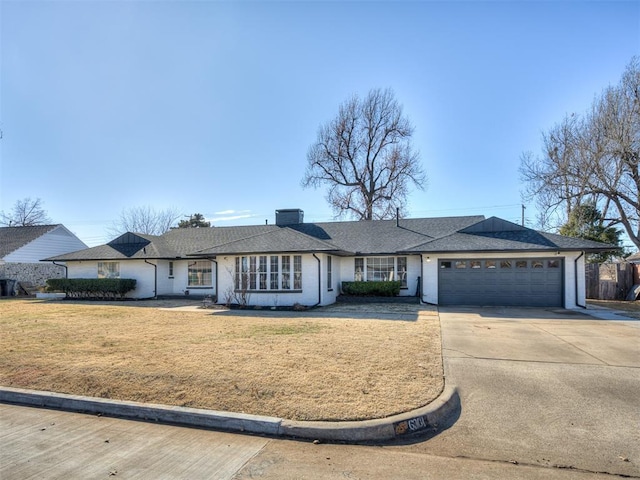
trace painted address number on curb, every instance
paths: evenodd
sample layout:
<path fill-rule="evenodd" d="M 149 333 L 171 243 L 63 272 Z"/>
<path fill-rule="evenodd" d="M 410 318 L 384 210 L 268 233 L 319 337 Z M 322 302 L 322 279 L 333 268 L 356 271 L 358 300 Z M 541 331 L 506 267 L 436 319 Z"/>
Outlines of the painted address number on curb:
<path fill-rule="evenodd" d="M 409 433 L 413 433 L 427 428 L 429 425 L 426 416 L 420 416 L 404 421 L 394 423 L 394 430 L 396 435 L 401 435 Z"/>

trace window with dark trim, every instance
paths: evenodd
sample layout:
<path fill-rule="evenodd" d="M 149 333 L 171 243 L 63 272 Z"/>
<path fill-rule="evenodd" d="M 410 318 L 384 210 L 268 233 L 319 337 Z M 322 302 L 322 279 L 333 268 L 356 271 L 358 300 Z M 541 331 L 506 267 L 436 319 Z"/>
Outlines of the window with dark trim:
<path fill-rule="evenodd" d="M 333 288 L 332 287 L 332 258 L 331 256 L 327 256 L 327 276 L 326 274 L 327 280 L 327 288 L 330 292 Z"/>
<path fill-rule="evenodd" d="M 168 264 L 168 268 L 169 272 L 168 274 L 169 278 L 173 278 L 174 276 L 174 263 L 173 261 L 169 261 Z"/>

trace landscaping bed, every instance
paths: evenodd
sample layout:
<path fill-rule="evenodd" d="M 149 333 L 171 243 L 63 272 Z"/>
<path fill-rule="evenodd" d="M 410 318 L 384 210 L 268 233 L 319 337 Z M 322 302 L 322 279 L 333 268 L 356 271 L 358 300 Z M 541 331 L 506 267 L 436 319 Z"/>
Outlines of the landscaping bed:
<path fill-rule="evenodd" d="M 415 314 L 382 315 L 377 319 L 375 314 L 332 317 L 330 307 L 308 312 L 246 312 L 213 310 L 194 308 L 202 302 L 191 301 L 190 308 L 168 301 L 122 302 L 88 302 L 25 300 L 11 299 L 0 303 L 0 385 L 98 397 L 267 415 L 300 420 L 356 420 L 383 417 L 425 405 L 438 396 L 443 387 L 439 318 L 435 312 L 415 305 Z"/>

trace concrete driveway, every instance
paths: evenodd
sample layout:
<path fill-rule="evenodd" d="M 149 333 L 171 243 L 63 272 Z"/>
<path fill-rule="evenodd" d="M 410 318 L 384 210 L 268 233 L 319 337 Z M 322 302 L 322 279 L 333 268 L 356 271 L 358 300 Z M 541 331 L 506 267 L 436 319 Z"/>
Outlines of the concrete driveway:
<path fill-rule="evenodd" d="M 585 472 L 640 476 L 640 321 L 602 321 L 578 311 L 507 308 L 440 308 L 443 339 L 443 353 L 446 378 L 460 388 L 462 414 L 452 428 L 426 442 L 409 446 L 412 450 L 439 456 L 461 457 L 536 466 L 546 466 Z"/>

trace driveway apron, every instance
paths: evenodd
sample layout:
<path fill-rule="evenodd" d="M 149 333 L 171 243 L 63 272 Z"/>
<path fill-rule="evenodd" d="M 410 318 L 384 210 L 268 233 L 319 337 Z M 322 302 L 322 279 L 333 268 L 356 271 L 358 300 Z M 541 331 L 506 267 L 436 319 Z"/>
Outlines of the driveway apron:
<path fill-rule="evenodd" d="M 459 387 L 462 406 L 461 416 L 451 428 L 425 443 L 413 445 L 414 449 L 437 455 L 471 458 L 640 477 L 640 321 L 601 321 L 583 313 L 564 310 L 496 308 L 440 308 L 443 339 L 444 368 L 447 381 Z"/>

